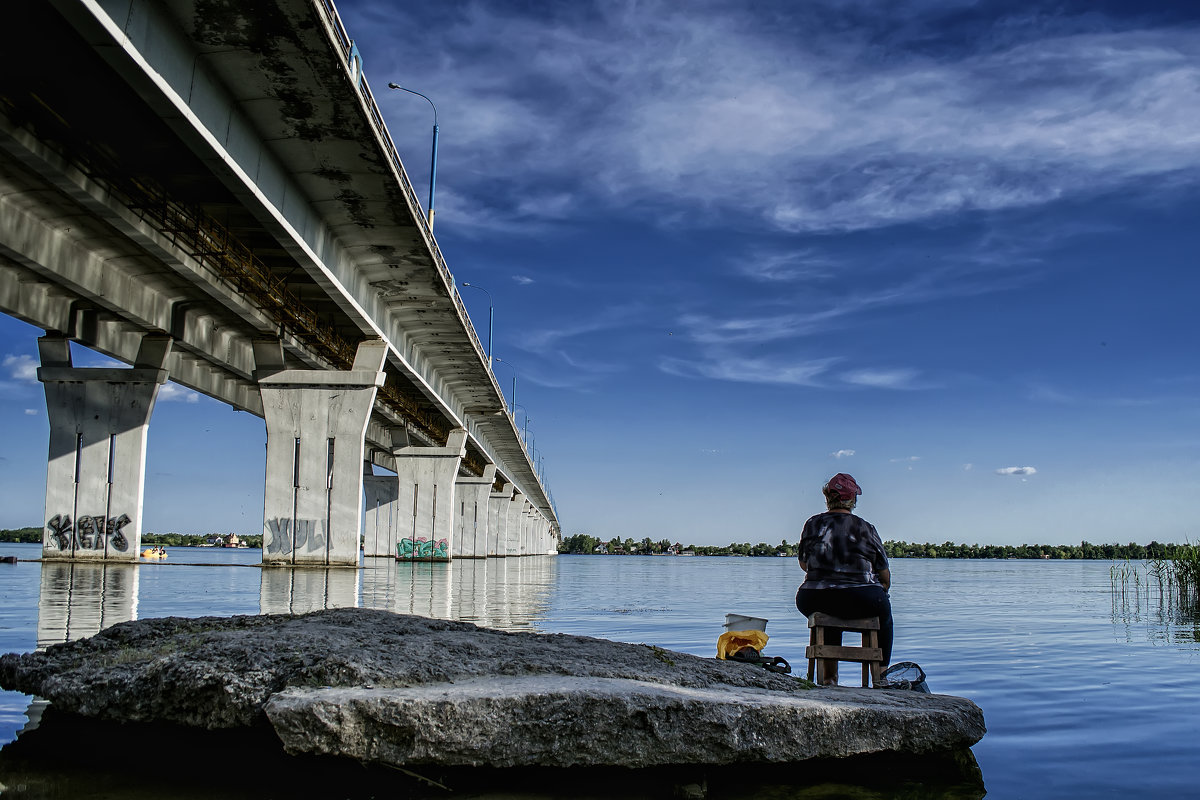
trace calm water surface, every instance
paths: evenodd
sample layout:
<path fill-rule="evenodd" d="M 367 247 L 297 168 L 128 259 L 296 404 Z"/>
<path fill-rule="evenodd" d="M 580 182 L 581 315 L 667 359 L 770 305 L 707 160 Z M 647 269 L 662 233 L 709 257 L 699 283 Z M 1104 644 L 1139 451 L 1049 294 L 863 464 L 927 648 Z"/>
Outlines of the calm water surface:
<path fill-rule="evenodd" d="M 1171 597 L 1132 584 L 1114 593 L 1110 562 L 897 560 L 892 563 L 896 643 L 893 661 L 912 660 L 924 666 L 932 691 L 968 697 L 983 708 L 989 732 L 974 749 L 992 798 L 1189 797 L 1200 787 L 1200 616 Z M 0 566 L 0 652 L 22 652 L 94 633 L 102 627 L 132 618 L 296 612 L 352 605 L 468 621 L 501 629 L 582 634 L 712 656 L 727 611 L 769 618 L 767 654 L 784 656 L 802 674 L 807 630 L 792 601 L 801 575 L 793 559 L 563 556 L 403 565 L 387 559 L 370 559 L 363 570 L 260 570 L 258 550 L 170 548 L 168 561 L 132 567 L 32 563 Z M 0 744 L 12 741 L 25 723 L 31 697 L 0 691 Z M 0 555 L 37 558 L 39 545 L 0 545 Z"/>

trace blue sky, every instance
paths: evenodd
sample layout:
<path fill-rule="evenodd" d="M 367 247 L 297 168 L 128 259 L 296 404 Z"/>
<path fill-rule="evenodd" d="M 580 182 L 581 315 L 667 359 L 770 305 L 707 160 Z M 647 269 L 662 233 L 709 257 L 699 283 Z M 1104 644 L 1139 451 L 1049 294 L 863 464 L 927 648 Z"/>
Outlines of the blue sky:
<path fill-rule="evenodd" d="M 513 377 L 566 532 L 703 543 L 795 541 L 804 519 L 821 508 L 820 484 L 836 471 L 850 471 L 865 489 L 858 509 L 889 539 L 994 543 L 1198 540 L 1200 381 L 1194 306 L 1200 293 L 1200 5 L 1170 2 L 694 2 L 341 2 L 339 8 L 420 197 L 427 192 L 431 113 L 425 100 L 385 88 L 390 80 L 432 97 L 440 118 L 436 235 L 456 278 L 484 286 L 494 297 L 496 373 L 507 389 Z M 180 390 L 159 402 L 151 429 L 146 508 L 148 530 L 256 532 L 261 519 L 262 422 Z M 0 322 L 0 403 L 11 430 L 0 463 L 0 526 L 35 524 L 41 512 L 47 435 L 41 387 L 29 379 L 37 332 L 6 318 Z M 466 287 L 462 295 L 486 339 L 488 296 Z"/>

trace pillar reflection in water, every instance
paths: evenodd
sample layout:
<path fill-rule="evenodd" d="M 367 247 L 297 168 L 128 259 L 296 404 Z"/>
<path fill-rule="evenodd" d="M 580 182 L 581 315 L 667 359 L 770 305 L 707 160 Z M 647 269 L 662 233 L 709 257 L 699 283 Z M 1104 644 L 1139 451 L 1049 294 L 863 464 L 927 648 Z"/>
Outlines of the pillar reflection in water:
<path fill-rule="evenodd" d="M 61 562 L 47 561 L 42 563 L 38 611 L 37 649 L 42 650 L 52 644 L 80 639 L 94 634 L 107 627 L 136 618 L 138 595 L 138 565 L 107 562 Z"/>
<path fill-rule="evenodd" d="M 505 630 L 531 630 L 548 614 L 550 588 L 554 581 L 556 562 L 552 556 L 496 559 L 465 559 L 446 562 L 419 562 L 384 559 L 365 559 L 363 571 L 362 603 L 364 607 L 435 618 L 457 620 Z"/>
<path fill-rule="evenodd" d="M 260 597 L 260 614 L 299 614 L 328 609 L 358 606 L 359 570 L 346 568 L 310 568 L 264 567 L 261 572 Z"/>

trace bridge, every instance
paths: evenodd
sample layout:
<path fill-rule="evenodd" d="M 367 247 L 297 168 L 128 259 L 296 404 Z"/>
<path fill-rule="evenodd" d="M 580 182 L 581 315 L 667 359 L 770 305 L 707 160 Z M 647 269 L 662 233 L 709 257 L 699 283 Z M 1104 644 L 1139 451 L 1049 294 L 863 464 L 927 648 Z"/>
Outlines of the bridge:
<path fill-rule="evenodd" d="M 0 55 L 0 310 L 46 331 L 38 346 L 50 428 L 43 558 L 137 561 L 141 545 L 146 443 L 158 389 L 169 380 L 265 419 L 267 447 L 262 561 L 282 565 L 356 565 L 360 555 L 434 560 L 552 554 L 561 535 L 556 509 L 511 413 L 378 108 L 356 50 L 331 0 L 270 0 L 246 4 L 192 0 L 45 0 L 7 10 L 15 31 Z M 131 366 L 110 368 L 73 366 L 71 341 Z"/>

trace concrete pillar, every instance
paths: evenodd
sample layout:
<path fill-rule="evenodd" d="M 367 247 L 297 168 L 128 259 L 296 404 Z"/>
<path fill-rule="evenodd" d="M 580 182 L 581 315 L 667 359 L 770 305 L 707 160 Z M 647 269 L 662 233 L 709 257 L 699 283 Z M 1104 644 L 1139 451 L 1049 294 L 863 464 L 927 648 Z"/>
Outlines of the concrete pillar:
<path fill-rule="evenodd" d="M 532 542 L 537 510 L 527 499 L 526 505 L 524 533 L 522 538 L 521 547 L 521 555 L 526 556 L 533 554 L 533 549 Z"/>
<path fill-rule="evenodd" d="M 383 557 L 394 558 L 396 554 L 396 544 L 399 540 L 400 512 L 399 501 L 399 480 L 397 475 L 373 475 L 370 462 L 364 462 L 363 486 L 365 498 L 365 526 L 363 534 L 363 557 Z"/>
<path fill-rule="evenodd" d="M 73 368 L 68 338 L 48 335 L 38 339 L 40 362 L 36 375 L 44 387 L 50 433 L 45 502 L 43 557 L 137 562 L 140 550 L 148 425 L 160 386 L 169 379 L 165 366 L 172 344 L 170 336 L 144 336 L 133 368 Z"/>
<path fill-rule="evenodd" d="M 278 341 L 254 342 L 255 376 L 262 396 L 267 428 L 267 448 L 263 553 L 264 564 L 319 565 L 358 565 L 363 485 L 364 435 L 377 390 L 385 381 L 383 366 L 388 347 L 381 339 L 360 343 L 350 371 L 284 370 L 282 346 Z"/>
<path fill-rule="evenodd" d="M 486 465 L 482 477 L 459 477 L 456 481 L 455 495 L 456 513 L 456 542 L 454 550 L 454 558 L 486 558 L 489 516 L 489 496 L 495 480 L 496 465 Z"/>
<path fill-rule="evenodd" d="M 524 524 L 525 496 L 517 490 L 509 504 L 505 547 L 504 552 L 506 556 L 520 556 L 520 542 Z"/>
<path fill-rule="evenodd" d="M 527 542 L 530 518 L 529 513 L 530 505 L 527 499 L 522 505 L 522 509 L 519 516 L 519 531 L 516 543 L 516 555 L 523 556 L 527 554 Z"/>
<path fill-rule="evenodd" d="M 463 428 L 450 431 L 446 447 L 402 447 L 394 451 L 399 484 L 400 537 L 396 557 L 401 560 L 448 561 L 452 559 L 455 515 L 455 484 L 461 460 L 465 455 L 465 444 L 467 433 Z"/>
<path fill-rule="evenodd" d="M 501 491 L 490 493 L 488 506 L 489 515 L 487 557 L 502 557 L 506 555 L 505 545 L 509 504 L 512 498 L 513 485 L 507 482 L 502 484 Z"/>

